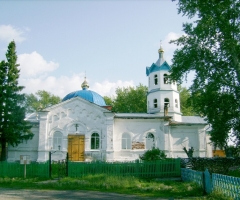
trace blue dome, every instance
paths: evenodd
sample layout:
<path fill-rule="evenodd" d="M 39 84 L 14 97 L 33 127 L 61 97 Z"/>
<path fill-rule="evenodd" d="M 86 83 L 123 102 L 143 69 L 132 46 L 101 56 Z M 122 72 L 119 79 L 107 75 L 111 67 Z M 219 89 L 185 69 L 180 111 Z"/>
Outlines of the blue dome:
<path fill-rule="evenodd" d="M 98 105 L 101 106 L 106 106 L 105 100 L 104 100 L 102 96 L 95 92 L 87 89 L 85 88 L 82 90 L 81 90 L 73 92 L 70 93 L 63 98 L 62 101 L 65 101 L 75 97 L 80 97 L 88 101 Z"/>

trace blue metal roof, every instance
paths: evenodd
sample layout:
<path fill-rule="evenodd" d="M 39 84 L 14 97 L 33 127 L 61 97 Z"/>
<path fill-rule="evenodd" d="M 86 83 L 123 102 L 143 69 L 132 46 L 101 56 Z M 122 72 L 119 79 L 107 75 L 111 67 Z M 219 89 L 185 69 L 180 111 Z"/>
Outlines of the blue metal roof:
<path fill-rule="evenodd" d="M 150 73 L 163 70 L 168 71 L 171 69 L 171 68 L 165 60 L 160 66 L 155 63 L 152 64 L 151 67 L 146 67 L 146 75 L 148 76 Z"/>
<path fill-rule="evenodd" d="M 84 99 L 88 101 L 96 104 L 100 106 L 106 106 L 105 100 L 104 100 L 102 96 L 95 92 L 84 88 L 85 89 L 73 92 L 70 93 L 63 98 L 62 101 L 65 101 L 75 97 L 79 97 Z"/>

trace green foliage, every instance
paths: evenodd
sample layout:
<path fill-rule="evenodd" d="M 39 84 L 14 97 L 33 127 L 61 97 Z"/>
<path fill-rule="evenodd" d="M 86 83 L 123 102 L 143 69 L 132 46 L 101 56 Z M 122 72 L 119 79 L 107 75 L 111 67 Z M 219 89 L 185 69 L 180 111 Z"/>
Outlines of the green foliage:
<path fill-rule="evenodd" d="M 112 110 L 113 112 L 126 113 L 146 113 L 147 111 L 147 86 L 144 86 L 141 84 L 135 88 L 134 87 L 118 88 L 116 90 L 116 98 L 112 97 L 106 96 L 103 97 L 107 105 L 108 105 L 112 106 Z M 186 116 L 190 116 L 195 115 L 195 113 L 191 104 L 190 97 L 190 93 L 188 89 L 179 85 L 178 89 L 180 96 L 181 108 L 181 112 Z"/>
<path fill-rule="evenodd" d="M 140 159 L 146 161 L 150 161 L 159 160 L 166 159 L 167 156 L 166 156 L 165 152 L 161 150 L 158 148 L 153 148 L 150 150 L 146 151 L 143 155 L 139 156 Z"/>
<path fill-rule="evenodd" d="M 139 197 L 139 199 L 144 198 L 159 197 L 168 198 L 187 199 L 183 197 L 199 197 L 203 196 L 202 188 L 190 182 L 163 181 L 152 180 L 146 179 L 141 179 L 134 177 L 130 177 L 114 176 L 106 174 L 96 174 L 94 175 L 87 175 L 78 179 L 76 178 L 71 178 L 67 177 L 62 179 L 51 181 L 42 181 L 36 178 L 35 179 L 5 178 L 0 178 L 0 186 L 8 188 L 10 187 L 19 189 L 20 188 L 43 189 L 65 190 L 78 190 L 108 192 L 120 193 L 126 195 L 136 195 L 135 199 Z"/>
<path fill-rule="evenodd" d="M 173 63 L 170 78 L 173 80 L 178 80 L 180 84 L 182 79 L 190 72 L 195 72 L 194 82 L 190 88 L 192 102 L 196 112 L 205 117 L 212 127 L 211 136 L 211 140 L 217 145 L 221 147 L 226 146 L 229 132 L 232 129 L 236 139 L 236 144 L 240 144 L 240 60 L 240 33 L 240 2 L 233 0 L 222 0 L 218 1 L 214 0 L 203 1 L 195 0 L 178 0 L 178 12 L 191 18 L 198 17 L 193 23 L 186 23 L 183 25 L 184 35 L 178 39 L 172 42 L 180 47 L 174 52 Z"/>
<path fill-rule="evenodd" d="M 181 85 L 178 85 L 178 89 L 180 97 L 180 109 L 184 117 L 185 116 L 191 116 L 195 115 L 195 113 L 192 104 L 191 106 L 191 102 L 190 99 L 191 95 L 189 91 L 186 87 L 182 87 Z"/>
<path fill-rule="evenodd" d="M 139 84 L 136 88 L 134 87 L 129 87 L 117 88 L 116 91 L 116 98 L 106 97 L 104 97 L 105 100 L 107 104 L 112 106 L 112 110 L 113 112 L 122 113 L 146 113 L 147 111 L 147 87 L 142 85 L 143 84 Z"/>
<path fill-rule="evenodd" d="M 6 55 L 7 62 L 3 61 L 0 64 L 0 114 L 1 112 L 0 119 L 0 136 L 1 160 L 6 160 L 6 149 L 7 145 L 11 145 L 16 146 L 24 140 L 32 139 L 33 135 L 31 131 L 31 126 L 28 122 L 24 120 L 26 111 L 24 107 L 25 96 L 21 92 L 24 87 L 18 85 L 18 81 L 20 70 L 18 69 L 19 65 L 17 63 L 17 57 L 15 49 L 16 49 L 15 43 L 14 41 L 9 43 L 8 49 Z"/>
<path fill-rule="evenodd" d="M 191 164 L 193 170 L 200 171 L 205 171 L 205 169 L 208 169 L 210 173 L 216 173 L 226 175 L 232 170 L 230 169 L 240 166 L 240 157 L 236 158 L 219 157 L 211 158 L 203 158 L 197 157 L 199 158 L 194 157 L 193 158 L 189 158 L 188 160 Z M 186 159 L 182 159 L 183 160 L 182 164 Z M 183 164 L 182 167 L 184 167 Z"/>
<path fill-rule="evenodd" d="M 226 147 L 225 148 L 226 156 L 229 157 L 240 157 L 240 146 L 236 146 L 236 147 L 231 145 Z"/>
<path fill-rule="evenodd" d="M 113 105 L 113 98 L 106 96 L 102 97 L 104 98 L 106 105 L 114 106 Z"/>
<path fill-rule="evenodd" d="M 27 113 L 30 113 L 38 111 L 51 106 L 57 104 L 61 102 L 61 98 L 52 94 L 51 93 L 44 90 L 40 90 L 33 94 L 26 94 L 26 99 L 25 104 Z"/>

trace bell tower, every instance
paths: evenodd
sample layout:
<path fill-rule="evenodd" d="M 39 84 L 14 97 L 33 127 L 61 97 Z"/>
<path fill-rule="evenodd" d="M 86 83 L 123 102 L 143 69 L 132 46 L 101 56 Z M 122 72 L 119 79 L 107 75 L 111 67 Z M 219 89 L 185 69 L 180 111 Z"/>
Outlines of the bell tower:
<path fill-rule="evenodd" d="M 172 116 L 174 120 L 181 118 L 180 107 L 180 102 L 179 93 L 177 89 L 177 85 L 175 82 L 171 82 L 168 77 L 170 73 L 169 72 L 171 68 L 164 58 L 164 51 L 160 44 L 160 47 L 158 51 L 159 56 L 158 60 L 149 67 L 146 67 L 146 74 L 148 77 L 148 83 L 147 106 L 147 112 L 153 114 L 158 114 L 161 116 Z"/>

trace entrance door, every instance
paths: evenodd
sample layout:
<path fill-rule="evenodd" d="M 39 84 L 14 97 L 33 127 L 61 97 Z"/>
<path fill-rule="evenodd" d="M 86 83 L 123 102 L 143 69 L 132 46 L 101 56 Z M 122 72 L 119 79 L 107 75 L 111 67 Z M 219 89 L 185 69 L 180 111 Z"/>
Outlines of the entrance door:
<path fill-rule="evenodd" d="M 85 148 L 84 143 L 85 145 L 84 139 L 85 139 L 84 135 L 68 135 L 68 152 L 69 160 L 72 161 L 84 161 L 84 150 Z"/>

